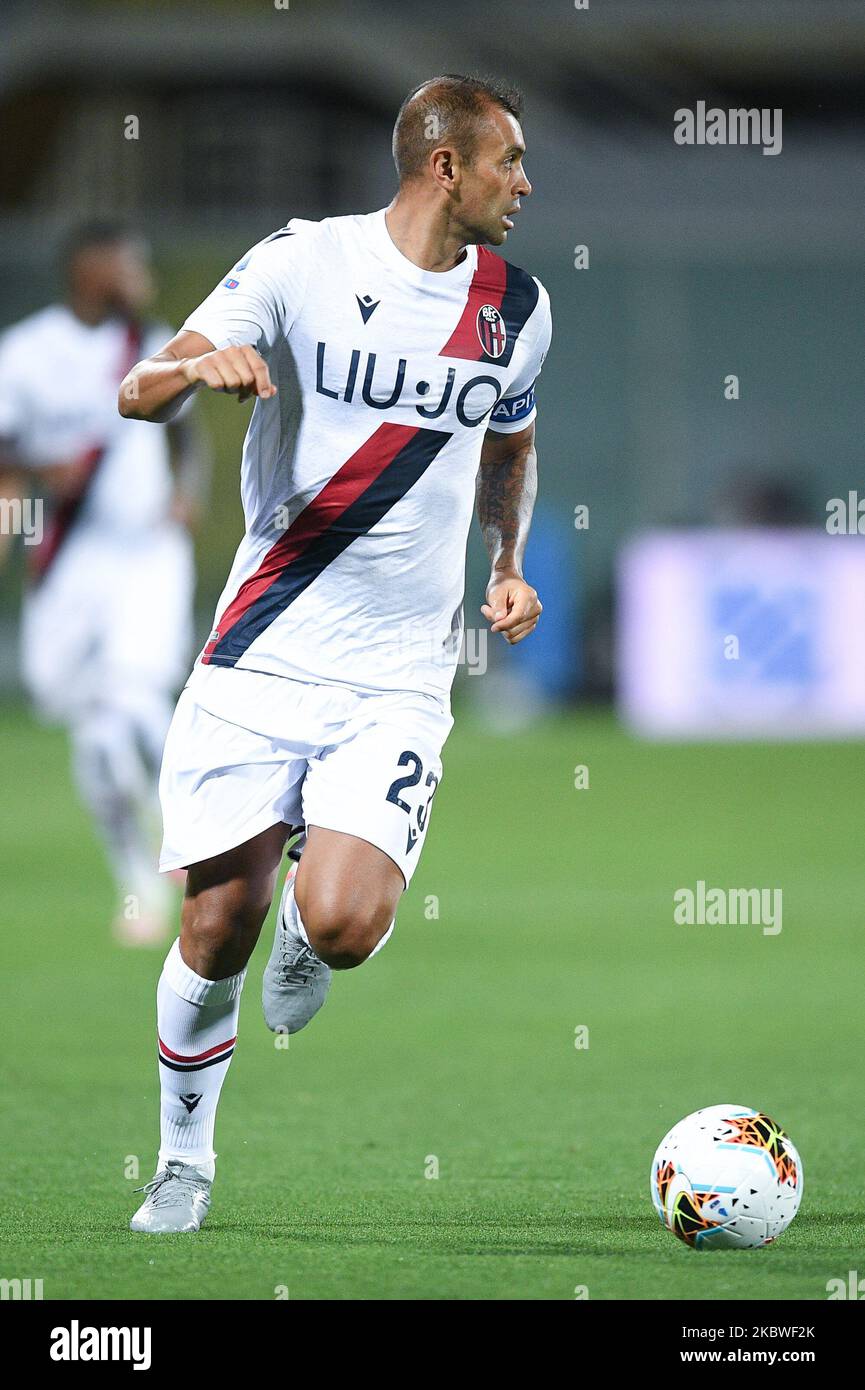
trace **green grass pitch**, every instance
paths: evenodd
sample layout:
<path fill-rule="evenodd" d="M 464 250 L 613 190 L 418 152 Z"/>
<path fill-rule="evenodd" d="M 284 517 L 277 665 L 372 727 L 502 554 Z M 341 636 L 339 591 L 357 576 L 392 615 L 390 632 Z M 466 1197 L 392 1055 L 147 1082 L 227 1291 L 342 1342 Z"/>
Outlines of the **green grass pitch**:
<path fill-rule="evenodd" d="M 137 1155 L 142 1182 L 151 1176 L 157 1133 L 154 989 L 163 951 L 124 952 L 107 938 L 113 891 L 90 826 L 71 793 L 64 739 L 9 708 L 0 713 L 4 989 L 2 1277 L 43 1278 L 45 1298 L 225 1299 L 450 1299 L 570 1300 L 584 1286 L 590 1299 L 825 1299 L 827 1280 L 865 1269 L 862 1179 L 862 756 L 856 744 L 655 747 L 628 739 L 605 714 L 559 716 L 520 736 L 494 737 L 458 713 L 424 855 L 386 951 L 360 970 L 337 977 L 326 1010 L 282 1052 L 260 1018 L 259 979 L 270 941 L 267 927 L 249 972 L 237 1049 L 217 1122 L 218 1173 L 211 1216 L 199 1237 L 134 1237 L 125 1227 L 137 1201 L 124 1165 Z M 666 1128 L 691 1110 L 723 1100 L 761 1107 L 789 1130 L 805 1161 L 805 1195 L 798 1219 L 777 1244 L 756 1252 L 693 1253 L 660 1228 L 648 1194 L 649 1161 Z M 783 888 L 783 932 L 772 938 L 753 926 L 675 926 L 672 893 L 702 878 L 710 885 Z M 576 765 L 588 765 L 590 788 L 574 789 Z M 589 1048 L 573 1046 L 579 1025 L 588 1027 Z"/>

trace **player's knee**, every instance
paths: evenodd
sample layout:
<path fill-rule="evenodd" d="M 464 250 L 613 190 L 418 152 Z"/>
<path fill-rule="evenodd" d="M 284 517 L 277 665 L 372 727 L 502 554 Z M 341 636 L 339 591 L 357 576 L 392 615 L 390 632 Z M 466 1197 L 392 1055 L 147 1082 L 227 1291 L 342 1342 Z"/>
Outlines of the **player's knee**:
<path fill-rule="evenodd" d="M 306 910 L 302 918 L 309 941 L 317 956 L 333 969 L 352 969 L 366 961 L 388 929 L 393 918 L 392 908 L 388 903 L 368 902 L 345 903 L 319 895 L 306 902 Z"/>
<path fill-rule="evenodd" d="M 186 898 L 183 909 L 184 932 L 213 948 L 251 936 L 257 937 L 270 906 L 270 896 L 247 888 L 218 894 L 208 893 Z"/>

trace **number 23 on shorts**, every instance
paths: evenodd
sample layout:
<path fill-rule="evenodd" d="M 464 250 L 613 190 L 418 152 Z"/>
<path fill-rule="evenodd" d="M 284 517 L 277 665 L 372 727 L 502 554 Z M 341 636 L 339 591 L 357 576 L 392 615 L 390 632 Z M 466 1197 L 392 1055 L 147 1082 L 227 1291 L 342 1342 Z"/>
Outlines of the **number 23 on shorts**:
<path fill-rule="evenodd" d="M 399 793 L 418 785 L 422 780 L 424 771 L 421 757 L 412 750 L 404 750 L 397 760 L 399 767 L 409 767 L 413 770 L 396 778 L 391 784 L 385 798 L 404 811 L 409 818 L 407 852 L 411 851 L 419 836 L 425 829 L 432 800 L 440 779 L 433 770 L 427 773 L 423 783 L 424 787 L 429 788 L 428 795 L 413 808 Z M 416 829 L 412 819 L 416 819 Z"/>

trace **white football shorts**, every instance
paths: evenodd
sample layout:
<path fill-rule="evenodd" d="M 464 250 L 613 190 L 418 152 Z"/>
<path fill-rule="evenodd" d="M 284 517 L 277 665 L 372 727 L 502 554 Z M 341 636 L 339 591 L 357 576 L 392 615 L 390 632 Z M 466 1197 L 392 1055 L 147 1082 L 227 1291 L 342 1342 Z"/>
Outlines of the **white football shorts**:
<path fill-rule="evenodd" d="M 399 865 L 407 887 L 418 861 L 428 827 L 433 798 L 442 776 L 441 750 L 454 722 L 449 709 L 435 697 L 409 691 L 367 692 L 331 684 L 306 682 L 232 668 L 197 666 L 179 699 L 165 745 L 159 785 L 165 836 L 159 866 L 163 872 L 189 866 L 239 846 L 279 821 L 296 826 L 315 825 L 357 836 L 377 846 Z"/>
<path fill-rule="evenodd" d="M 160 692 L 169 700 L 182 682 L 188 666 L 192 637 L 193 556 L 191 539 L 178 525 L 168 524 L 135 534 L 113 537 L 90 528 L 71 534 L 45 578 L 27 593 L 23 607 L 21 637 L 21 673 L 26 688 L 42 717 L 68 723 L 95 703 L 120 705 L 136 701 L 138 690 Z"/>

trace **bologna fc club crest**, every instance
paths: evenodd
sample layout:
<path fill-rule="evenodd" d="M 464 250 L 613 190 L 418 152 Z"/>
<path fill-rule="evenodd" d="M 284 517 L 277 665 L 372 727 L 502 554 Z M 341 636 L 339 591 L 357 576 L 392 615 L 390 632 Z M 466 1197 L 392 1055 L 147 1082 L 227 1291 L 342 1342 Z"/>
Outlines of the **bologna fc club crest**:
<path fill-rule="evenodd" d="M 490 358 L 497 359 L 502 355 L 505 349 L 507 338 L 505 323 L 499 310 L 494 305 L 484 304 L 478 311 L 476 323 L 478 339 L 485 354 Z"/>

